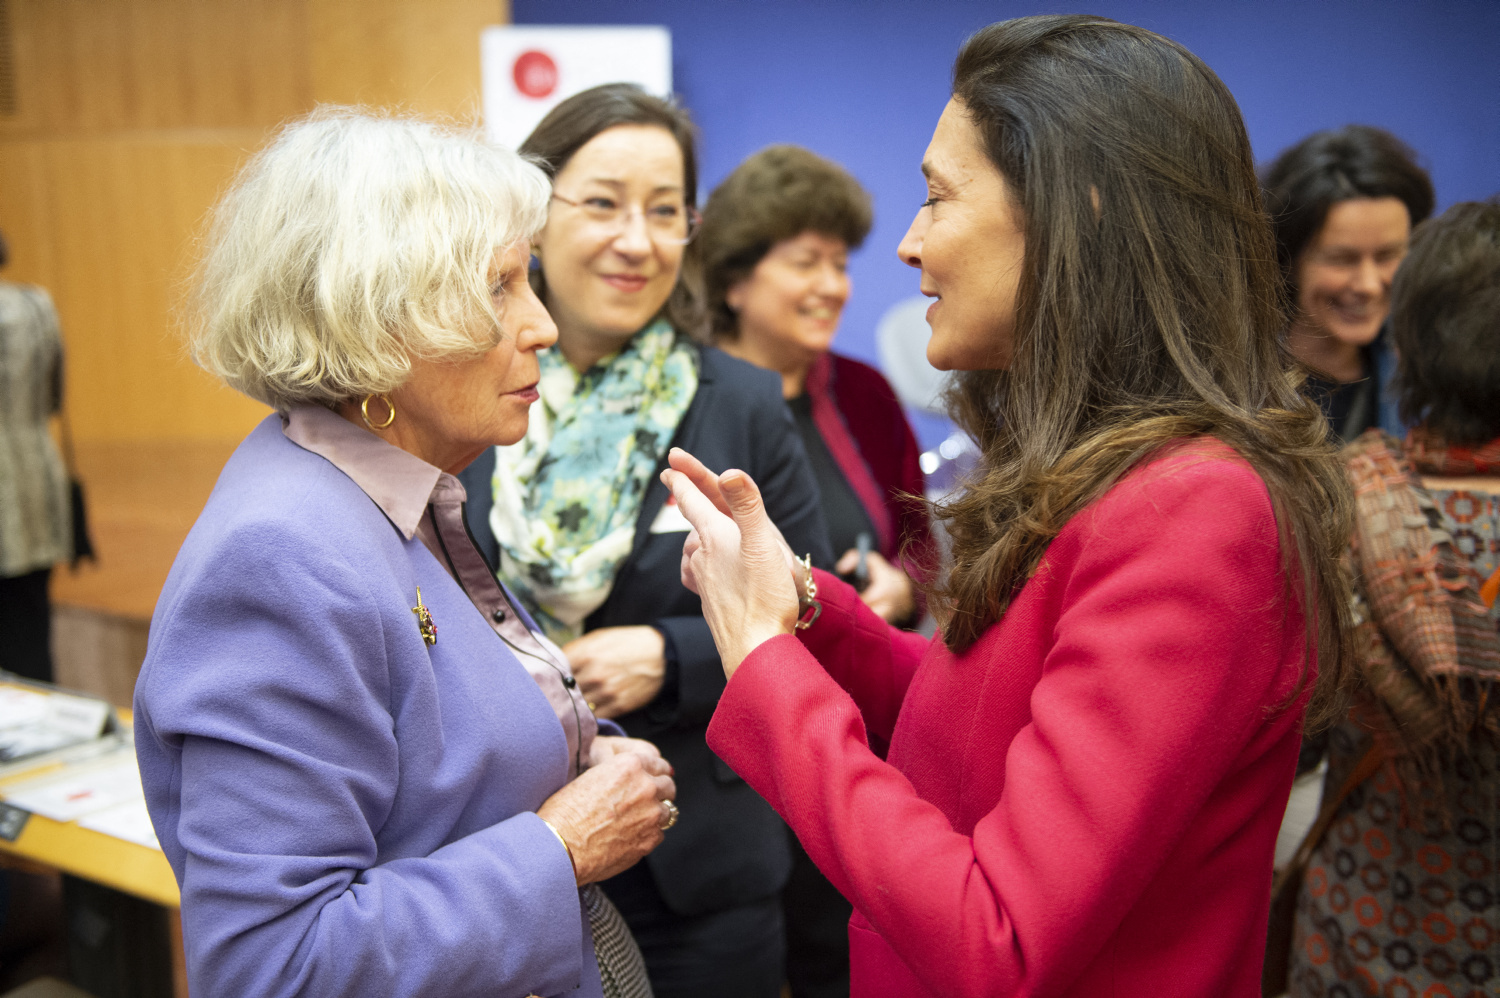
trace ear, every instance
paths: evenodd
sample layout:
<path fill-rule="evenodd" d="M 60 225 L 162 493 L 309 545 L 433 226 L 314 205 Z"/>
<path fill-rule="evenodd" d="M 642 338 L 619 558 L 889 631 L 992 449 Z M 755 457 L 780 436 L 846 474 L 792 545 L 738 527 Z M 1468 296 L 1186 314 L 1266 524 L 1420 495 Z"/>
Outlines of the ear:
<path fill-rule="evenodd" d="M 738 313 L 743 306 L 743 301 L 746 293 L 745 288 L 746 278 L 736 282 L 727 289 L 725 295 L 725 304 L 731 312 Z"/>

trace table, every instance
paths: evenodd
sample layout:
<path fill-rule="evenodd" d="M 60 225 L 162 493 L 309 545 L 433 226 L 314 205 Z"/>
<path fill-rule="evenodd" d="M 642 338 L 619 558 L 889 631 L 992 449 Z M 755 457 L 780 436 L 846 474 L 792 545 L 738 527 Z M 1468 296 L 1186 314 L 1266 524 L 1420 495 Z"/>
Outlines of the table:
<path fill-rule="evenodd" d="M 118 940 L 114 947 L 135 965 L 150 964 L 140 971 L 142 978 L 168 977 L 154 990 L 180 998 L 188 998 L 179 912 L 180 898 L 175 878 L 163 852 L 80 827 L 76 822 L 61 823 L 32 813 L 15 842 L 0 841 L 0 863 L 21 869 L 57 871 L 74 880 L 65 881 L 70 935 L 75 931 L 79 911 L 100 912 L 101 917 L 120 924 L 110 926 Z M 135 995 L 150 993 L 138 989 L 115 991 L 107 981 L 81 980 L 75 982 L 103 998 L 110 998 L 110 993 Z M 0 778 L 0 789 L 48 773 L 45 766 Z M 117 711 L 127 725 L 131 719 L 130 710 Z"/>

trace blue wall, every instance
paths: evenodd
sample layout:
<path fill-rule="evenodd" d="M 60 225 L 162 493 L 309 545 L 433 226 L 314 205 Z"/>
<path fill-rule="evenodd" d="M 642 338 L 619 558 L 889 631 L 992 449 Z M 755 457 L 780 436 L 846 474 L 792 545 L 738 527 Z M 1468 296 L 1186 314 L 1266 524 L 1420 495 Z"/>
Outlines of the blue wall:
<path fill-rule="evenodd" d="M 1258 157 L 1266 160 L 1310 131 L 1358 121 L 1387 128 L 1417 148 L 1433 175 L 1440 206 L 1500 192 L 1500 0 L 1432 2 L 1268 0 L 1252 3 L 1116 0 L 1084 4 L 870 0 L 511 0 L 515 24 L 664 24 L 673 32 L 674 85 L 702 128 L 702 197 L 746 155 L 773 142 L 796 142 L 847 165 L 873 193 L 876 210 L 875 230 L 850 267 L 855 288 L 838 341 L 839 350 L 873 360 L 875 322 L 890 304 L 917 293 L 917 275 L 895 260 L 895 247 L 924 194 L 917 166 L 947 95 L 950 64 L 964 37 L 984 24 L 1022 14 L 1084 10 L 1151 28 L 1184 43 L 1217 71 L 1238 98 Z"/>

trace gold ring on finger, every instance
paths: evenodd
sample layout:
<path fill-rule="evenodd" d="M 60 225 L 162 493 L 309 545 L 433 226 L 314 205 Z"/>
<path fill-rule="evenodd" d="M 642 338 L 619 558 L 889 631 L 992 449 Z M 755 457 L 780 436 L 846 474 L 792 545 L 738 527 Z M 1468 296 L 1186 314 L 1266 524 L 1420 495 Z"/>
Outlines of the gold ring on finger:
<path fill-rule="evenodd" d="M 680 816 L 680 810 L 672 800 L 668 799 L 660 802 L 666 812 L 666 821 L 659 826 L 662 831 L 670 829 L 677 823 Z"/>

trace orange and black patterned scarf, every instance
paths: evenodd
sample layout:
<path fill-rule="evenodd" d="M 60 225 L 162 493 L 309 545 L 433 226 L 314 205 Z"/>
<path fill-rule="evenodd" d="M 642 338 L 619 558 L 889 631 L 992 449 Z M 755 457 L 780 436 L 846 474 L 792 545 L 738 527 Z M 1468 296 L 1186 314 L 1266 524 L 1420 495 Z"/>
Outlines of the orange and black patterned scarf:
<path fill-rule="evenodd" d="M 1500 440 L 1470 451 L 1444 447 L 1429 436 L 1414 433 L 1406 449 L 1392 437 L 1372 429 L 1342 451 L 1356 502 L 1356 530 L 1345 559 L 1354 582 L 1356 631 L 1362 686 L 1354 708 L 1357 721 L 1374 731 L 1397 772 L 1410 819 L 1419 816 L 1445 818 L 1443 775 L 1461 757 L 1470 756 L 1474 738 L 1500 738 L 1500 711 L 1491 690 L 1500 675 L 1500 628 L 1479 594 L 1465 557 L 1455 546 L 1418 474 L 1483 474 L 1500 467 Z"/>
<path fill-rule="evenodd" d="M 1420 427 L 1409 431 L 1404 449 L 1406 457 L 1419 474 L 1443 475 L 1500 475 L 1500 437 L 1478 447 L 1461 447 L 1448 444 Z"/>

